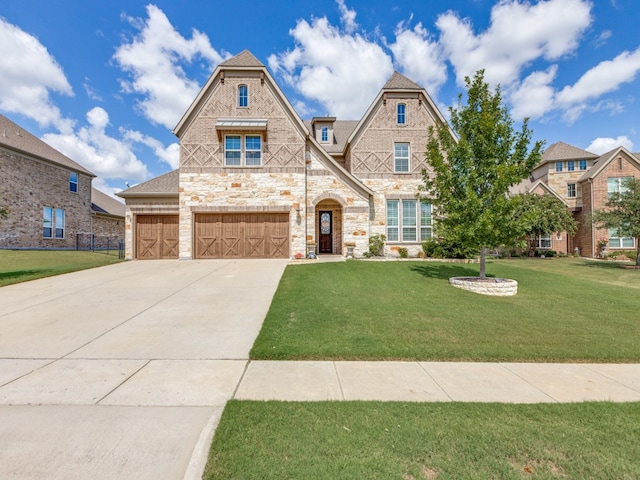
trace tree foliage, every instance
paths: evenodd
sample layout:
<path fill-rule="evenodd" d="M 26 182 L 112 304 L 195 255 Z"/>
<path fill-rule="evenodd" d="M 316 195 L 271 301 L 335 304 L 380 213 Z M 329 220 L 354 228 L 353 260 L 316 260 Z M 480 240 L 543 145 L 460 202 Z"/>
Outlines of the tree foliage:
<path fill-rule="evenodd" d="M 601 228 L 614 229 L 620 237 L 630 237 L 634 238 L 637 246 L 636 255 L 636 265 L 640 267 L 640 179 L 628 178 L 623 184 L 623 191 L 614 193 L 610 195 L 604 209 L 595 211 L 592 215 L 592 222 L 597 226 Z"/>
<path fill-rule="evenodd" d="M 421 199 L 434 205 L 437 210 L 438 235 L 480 250 L 480 277 L 485 277 L 485 263 L 486 249 L 512 243 L 519 233 L 515 225 L 514 203 L 508 194 L 510 188 L 528 176 L 535 165 L 540 162 L 543 143 L 539 141 L 529 150 L 532 133 L 525 118 L 519 133 L 514 130 L 513 121 L 503 103 L 499 86 L 492 93 L 484 79 L 484 70 L 479 70 L 473 78 L 466 77 L 467 103 L 463 105 L 463 95 L 459 94 L 457 106 L 449 108 L 452 131 L 446 124 L 440 124 L 430 128 L 425 160 L 433 172 L 423 171 L 423 184 L 420 188 Z"/>
<path fill-rule="evenodd" d="M 525 193 L 517 195 L 513 199 L 516 205 L 515 218 L 519 225 L 521 235 L 526 241 L 529 255 L 533 257 L 539 238 L 557 232 L 565 232 L 569 235 L 573 235 L 577 229 L 577 223 L 572 214 L 561 200 L 552 195 L 546 194 Z"/>

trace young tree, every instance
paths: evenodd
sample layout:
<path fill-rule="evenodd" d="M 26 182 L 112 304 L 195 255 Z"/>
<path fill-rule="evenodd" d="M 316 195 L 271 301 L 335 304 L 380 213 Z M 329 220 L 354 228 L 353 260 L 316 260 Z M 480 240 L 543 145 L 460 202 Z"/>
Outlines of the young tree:
<path fill-rule="evenodd" d="M 486 249 L 512 243 L 518 232 L 514 224 L 514 203 L 508 195 L 509 188 L 528 176 L 535 165 L 540 161 L 543 142 L 537 141 L 529 152 L 532 133 L 525 118 L 520 132 L 514 132 L 512 119 L 503 103 L 499 86 L 493 94 L 484 80 L 484 70 L 479 70 L 473 78 L 465 77 L 468 98 L 466 106 L 462 104 L 462 93 L 458 97 L 458 106 L 449 108 L 453 133 L 447 125 L 441 124 L 430 128 L 426 154 L 427 163 L 433 170 L 433 175 L 423 170 L 423 184 L 420 188 L 421 199 L 434 205 L 437 210 L 437 226 L 439 235 L 480 250 L 480 278 L 486 278 Z"/>
<path fill-rule="evenodd" d="M 592 222 L 597 226 L 601 228 L 614 229 L 620 237 L 631 237 L 635 239 L 637 249 L 636 252 L 636 266 L 640 266 L 640 179 L 631 178 L 626 180 L 624 184 L 623 192 L 612 193 L 605 205 L 606 209 L 595 211 L 592 216 Z"/>
<path fill-rule="evenodd" d="M 521 231 L 521 237 L 526 238 L 529 256 L 533 256 L 539 239 L 543 236 L 556 232 L 565 232 L 569 235 L 573 235 L 577 229 L 577 223 L 572 214 L 561 200 L 551 195 L 545 194 L 541 195 L 533 193 L 524 193 L 513 197 L 516 206 L 515 217 Z"/>

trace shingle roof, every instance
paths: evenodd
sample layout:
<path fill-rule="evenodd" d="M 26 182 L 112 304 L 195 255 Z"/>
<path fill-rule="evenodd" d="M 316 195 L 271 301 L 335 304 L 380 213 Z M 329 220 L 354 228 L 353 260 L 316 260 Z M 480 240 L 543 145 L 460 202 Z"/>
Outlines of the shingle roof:
<path fill-rule="evenodd" d="M 68 168 L 68 169 L 94 177 L 94 174 L 49 145 L 36 137 L 6 117 L 0 114 L 0 146 L 55 164 Z"/>
<path fill-rule="evenodd" d="M 348 120 L 335 120 L 333 124 L 334 142 L 329 144 L 322 143 L 321 146 L 329 153 L 341 153 L 343 152 L 349 137 L 360 121 Z M 312 120 L 305 120 L 304 122 L 306 126 L 313 135 L 315 134 L 312 129 Z"/>
<path fill-rule="evenodd" d="M 562 142 L 558 142 L 549 146 L 542 154 L 542 163 L 559 160 L 597 158 L 598 155 Z"/>
<path fill-rule="evenodd" d="M 395 71 L 391 77 L 384 86 L 382 90 L 423 90 L 423 88 L 414 82 L 403 75 L 396 71 Z"/>
<path fill-rule="evenodd" d="M 91 207 L 94 212 L 116 216 L 124 217 L 126 208 L 124 204 L 116 199 L 92 187 L 92 203 Z"/>
<path fill-rule="evenodd" d="M 151 196 L 168 195 L 178 195 L 179 183 L 179 169 L 175 170 L 154 178 L 146 182 L 139 184 L 121 192 L 117 193 L 117 195 L 123 198 L 131 196 L 143 196 L 147 195 Z"/>
<path fill-rule="evenodd" d="M 220 63 L 220 66 L 229 67 L 265 67 L 249 50 L 245 50 L 237 55 L 225 61 Z"/>

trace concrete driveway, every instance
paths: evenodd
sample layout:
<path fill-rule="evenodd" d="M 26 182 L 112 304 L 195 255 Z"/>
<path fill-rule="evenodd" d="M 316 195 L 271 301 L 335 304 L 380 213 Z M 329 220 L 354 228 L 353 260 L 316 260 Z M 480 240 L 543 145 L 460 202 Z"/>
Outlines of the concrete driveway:
<path fill-rule="evenodd" d="M 249 351 L 260 328 L 287 261 L 283 260 L 136 261 L 0 288 L 0 478 L 39 479 L 166 479 L 200 478 L 209 443 L 225 402 L 233 396 L 247 365 Z"/>

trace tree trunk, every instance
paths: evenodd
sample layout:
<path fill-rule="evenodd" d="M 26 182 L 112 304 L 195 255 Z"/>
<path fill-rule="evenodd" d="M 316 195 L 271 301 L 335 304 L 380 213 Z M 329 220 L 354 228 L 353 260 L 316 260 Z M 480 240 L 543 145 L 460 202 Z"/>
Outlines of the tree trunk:
<path fill-rule="evenodd" d="M 485 247 L 481 247 L 480 252 L 480 268 L 479 277 L 482 278 L 486 278 L 486 253 L 487 249 Z"/>
<path fill-rule="evenodd" d="M 637 250 L 636 255 L 636 261 L 635 265 L 638 266 L 640 266 L 640 237 L 636 239 Z"/>

